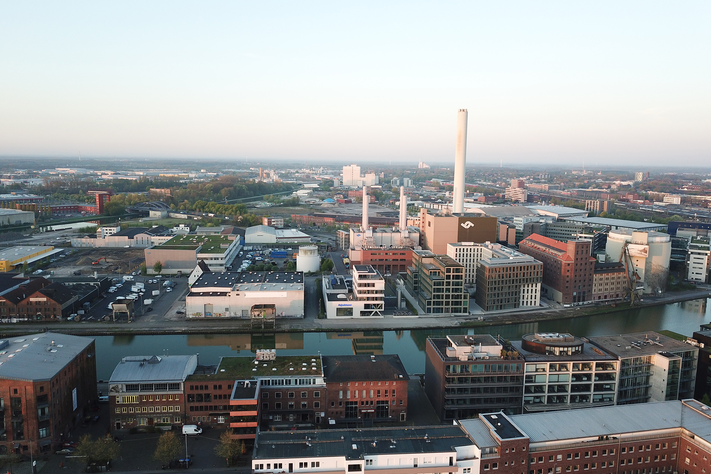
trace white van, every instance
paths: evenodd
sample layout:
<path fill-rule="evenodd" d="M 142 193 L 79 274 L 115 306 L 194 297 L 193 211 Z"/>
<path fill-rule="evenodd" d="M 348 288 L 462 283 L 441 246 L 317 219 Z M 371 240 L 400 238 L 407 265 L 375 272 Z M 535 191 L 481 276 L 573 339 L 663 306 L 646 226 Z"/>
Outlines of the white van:
<path fill-rule="evenodd" d="M 185 435 L 198 435 L 202 433 L 202 428 L 201 428 L 196 425 L 184 425 L 182 428 L 182 434 Z"/>

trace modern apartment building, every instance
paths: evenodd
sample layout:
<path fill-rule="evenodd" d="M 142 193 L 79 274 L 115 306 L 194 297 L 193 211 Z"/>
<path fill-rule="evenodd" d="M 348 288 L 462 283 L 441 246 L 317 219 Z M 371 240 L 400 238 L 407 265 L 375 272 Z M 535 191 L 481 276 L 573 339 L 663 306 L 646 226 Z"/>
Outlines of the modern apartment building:
<path fill-rule="evenodd" d="M 439 314 L 443 313 L 462 314 L 469 314 L 469 294 L 464 288 L 464 266 L 460 264 L 447 255 L 436 255 L 430 251 L 420 250 L 413 250 L 413 265 L 407 269 L 407 275 L 406 288 L 409 293 L 417 302 L 420 309 L 427 314 Z"/>
<path fill-rule="evenodd" d="M 468 335 L 466 336 L 447 336 L 447 338 L 428 338 L 426 346 L 425 392 L 441 421 L 469 418 L 482 413 L 501 410 L 507 413 L 521 413 L 523 382 L 523 359 L 512 351 L 507 351 L 501 343 L 489 335 Z"/>
<path fill-rule="evenodd" d="M 370 265 L 354 265 L 351 270 L 352 278 L 352 287 L 343 275 L 322 275 L 322 294 L 327 318 L 347 318 L 380 317 L 384 308 L 384 295 L 385 281 L 381 274 Z"/>
<path fill-rule="evenodd" d="M 591 245 L 590 241 L 576 240 L 570 240 L 564 243 L 534 233 L 519 244 L 519 251 L 530 256 L 543 263 L 543 269 L 542 292 L 544 296 L 562 304 L 573 304 L 586 302 L 592 299 L 592 291 L 595 259 L 590 255 Z"/>
<path fill-rule="evenodd" d="M 523 413 L 611 405 L 615 404 L 619 363 L 617 357 L 606 353 L 577 337 L 564 333 L 535 333 L 524 335 L 520 341 L 511 342 L 525 361 L 524 366 Z"/>
<path fill-rule="evenodd" d="M 648 332 L 611 336 L 598 336 L 589 338 L 590 342 L 605 352 L 614 355 L 619 361 L 619 371 L 617 395 L 617 404 L 626 404 L 687 399 L 694 396 L 699 348 L 690 344 L 653 332 Z"/>
<path fill-rule="evenodd" d="M 696 238 L 692 238 L 689 244 L 687 258 L 687 280 L 706 284 L 709 280 L 709 271 L 711 267 L 711 246 L 708 239 Z"/>

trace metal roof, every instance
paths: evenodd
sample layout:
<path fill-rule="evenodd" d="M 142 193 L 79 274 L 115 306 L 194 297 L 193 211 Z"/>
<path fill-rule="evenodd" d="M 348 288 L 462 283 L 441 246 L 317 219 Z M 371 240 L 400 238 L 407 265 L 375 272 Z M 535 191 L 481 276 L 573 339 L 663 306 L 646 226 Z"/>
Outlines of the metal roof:
<path fill-rule="evenodd" d="M 460 420 L 459 422 L 468 433 L 478 447 L 482 449 L 496 447 L 500 444 L 495 440 L 491 434 L 490 427 L 485 422 L 478 418 L 474 419 L 468 419 Z"/>
<path fill-rule="evenodd" d="M 110 383 L 117 383 L 121 382 L 126 383 L 147 381 L 145 382 L 177 382 L 184 381 L 186 377 L 193 373 L 197 365 L 197 355 L 173 355 L 169 356 L 138 356 L 126 357 L 121 360 L 114 370 L 110 379 Z"/>
<path fill-rule="evenodd" d="M 92 338 L 48 332 L 0 340 L 0 378 L 8 379 L 38 381 L 49 380 L 60 372 L 79 354 L 95 341 Z"/>

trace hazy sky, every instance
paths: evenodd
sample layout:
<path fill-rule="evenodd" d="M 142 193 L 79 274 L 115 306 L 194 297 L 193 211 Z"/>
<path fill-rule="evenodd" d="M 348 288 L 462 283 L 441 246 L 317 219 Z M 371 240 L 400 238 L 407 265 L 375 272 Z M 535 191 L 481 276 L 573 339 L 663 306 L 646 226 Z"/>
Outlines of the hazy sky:
<path fill-rule="evenodd" d="M 266 159 L 453 162 L 457 109 L 469 108 L 468 163 L 583 163 L 589 168 L 605 164 L 711 165 L 711 1 L 602 1 L 360 2 L 322 1 L 50 1 L 0 0 L 0 155 L 98 156 Z"/>

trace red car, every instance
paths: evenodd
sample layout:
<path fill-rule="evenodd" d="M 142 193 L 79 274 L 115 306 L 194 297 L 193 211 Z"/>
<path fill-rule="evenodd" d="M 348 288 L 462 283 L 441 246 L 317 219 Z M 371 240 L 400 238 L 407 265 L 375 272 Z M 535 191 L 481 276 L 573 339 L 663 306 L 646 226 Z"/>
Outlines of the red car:
<path fill-rule="evenodd" d="M 74 448 L 78 447 L 78 442 L 74 442 L 66 441 L 68 442 L 64 442 L 62 445 L 63 448 Z"/>

